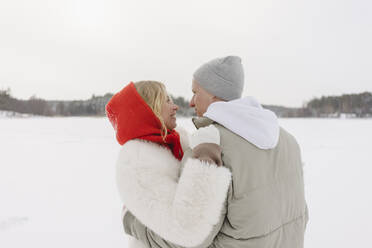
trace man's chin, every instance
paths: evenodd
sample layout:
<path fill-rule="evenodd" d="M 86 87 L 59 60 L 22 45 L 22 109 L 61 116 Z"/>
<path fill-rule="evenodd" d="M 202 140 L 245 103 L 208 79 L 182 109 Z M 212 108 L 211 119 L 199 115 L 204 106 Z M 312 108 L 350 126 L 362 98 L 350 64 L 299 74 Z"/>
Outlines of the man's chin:
<path fill-rule="evenodd" d="M 205 113 L 196 112 L 196 113 L 198 117 L 203 117 L 203 114 Z"/>

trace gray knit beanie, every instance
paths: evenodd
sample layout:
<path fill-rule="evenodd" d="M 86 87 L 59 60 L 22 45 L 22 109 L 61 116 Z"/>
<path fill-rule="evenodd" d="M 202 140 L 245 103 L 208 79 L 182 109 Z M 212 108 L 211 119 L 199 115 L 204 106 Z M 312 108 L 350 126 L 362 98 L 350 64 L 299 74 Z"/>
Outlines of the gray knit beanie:
<path fill-rule="evenodd" d="M 210 93 L 224 100 L 228 101 L 240 98 L 241 97 L 244 85 L 244 71 L 241 62 L 241 58 L 237 56 L 226 56 L 228 57 L 218 58 L 214 59 L 204 64 L 196 70 L 193 76 L 195 81 L 203 88 Z"/>

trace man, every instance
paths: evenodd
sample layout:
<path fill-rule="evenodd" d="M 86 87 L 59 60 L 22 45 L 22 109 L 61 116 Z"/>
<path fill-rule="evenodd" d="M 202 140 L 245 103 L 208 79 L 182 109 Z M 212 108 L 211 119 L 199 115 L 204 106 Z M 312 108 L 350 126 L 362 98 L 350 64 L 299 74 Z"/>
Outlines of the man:
<path fill-rule="evenodd" d="M 304 186 L 302 165 L 300 149 L 294 137 L 278 125 L 277 118 L 274 113 L 264 108 L 252 97 L 241 98 L 244 84 L 244 73 L 240 58 L 235 56 L 230 56 L 222 58 L 217 58 L 201 66 L 193 75 L 192 90 L 194 94 L 189 106 L 195 108 L 198 118 L 192 119 L 197 129 L 213 124 L 219 131 L 223 165 L 231 170 L 232 176 L 232 181 L 227 195 L 225 207 L 221 213 L 221 218 L 204 242 L 196 247 L 235 247 L 296 248 L 303 247 L 305 230 L 308 219 L 308 213 L 304 195 Z M 132 214 L 128 211 L 124 218 L 124 227 L 126 232 L 141 241 L 148 247 L 180 247 L 165 240 L 141 224 Z M 194 155 L 192 150 L 185 151 L 184 160 Z"/>

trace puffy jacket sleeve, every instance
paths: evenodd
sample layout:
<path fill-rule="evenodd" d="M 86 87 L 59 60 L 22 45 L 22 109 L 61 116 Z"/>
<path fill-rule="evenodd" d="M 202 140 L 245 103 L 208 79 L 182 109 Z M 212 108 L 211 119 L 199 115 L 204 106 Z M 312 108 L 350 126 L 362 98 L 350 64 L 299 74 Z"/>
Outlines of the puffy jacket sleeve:
<path fill-rule="evenodd" d="M 118 171 L 120 179 L 119 185 L 119 192 L 124 203 L 129 210 L 124 217 L 124 226 L 127 233 L 146 243 L 150 247 L 157 247 L 153 244 L 162 240 L 165 244 L 189 247 L 194 247 L 203 244 L 212 234 L 221 219 L 221 213 L 223 212 L 226 198 L 231 179 L 231 173 L 227 168 L 205 163 L 189 157 L 185 161 L 181 175 L 178 181 L 160 171 L 156 167 L 146 166 L 122 166 Z M 138 160 L 142 162 L 151 160 Z"/>

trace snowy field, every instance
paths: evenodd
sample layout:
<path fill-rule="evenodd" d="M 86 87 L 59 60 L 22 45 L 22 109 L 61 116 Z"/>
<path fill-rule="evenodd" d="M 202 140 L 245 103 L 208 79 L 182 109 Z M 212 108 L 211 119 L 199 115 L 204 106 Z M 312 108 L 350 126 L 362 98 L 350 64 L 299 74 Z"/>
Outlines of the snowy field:
<path fill-rule="evenodd" d="M 79 247 L 100 248 L 106 247 L 115 248 L 127 247 L 126 238 L 123 231 L 120 218 L 121 206 L 116 189 L 115 180 L 115 162 L 120 146 L 116 143 L 113 130 L 107 119 L 101 118 L 0 118 L 0 248 L 36 247 L 41 248 Z M 342 119 L 280 119 L 281 125 L 293 134 L 300 144 L 303 152 L 306 194 L 310 215 L 310 221 L 307 229 L 305 247 L 309 248 L 334 247 L 340 248 L 359 247 L 372 247 L 372 151 L 372 120 Z M 188 119 L 179 119 L 178 124 L 192 130 L 192 122 Z"/>

